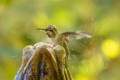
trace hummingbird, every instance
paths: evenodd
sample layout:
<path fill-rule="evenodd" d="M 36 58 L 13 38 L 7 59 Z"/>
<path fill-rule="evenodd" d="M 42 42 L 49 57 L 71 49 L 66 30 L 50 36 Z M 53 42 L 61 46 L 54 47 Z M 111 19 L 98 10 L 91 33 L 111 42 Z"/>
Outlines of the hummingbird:
<path fill-rule="evenodd" d="M 45 28 L 37 28 L 37 30 L 44 30 L 45 31 L 47 35 L 50 39 L 52 42 L 53 47 L 58 45 L 62 46 L 65 50 L 66 54 L 65 61 L 65 67 L 67 71 L 68 77 L 69 75 L 69 80 L 73 80 L 72 79 L 71 75 L 68 69 L 67 60 L 68 62 L 68 57 L 70 53 L 67 45 L 66 42 L 68 42 L 72 40 L 80 39 L 85 38 L 91 38 L 91 35 L 89 34 L 87 34 L 83 32 L 78 31 L 76 32 L 68 32 L 58 33 L 58 31 L 55 25 L 51 24 L 49 25 Z M 67 78 L 66 80 L 68 80 Z"/>
<path fill-rule="evenodd" d="M 51 24 L 52 25 L 48 25 L 46 28 L 42 29 L 44 28 L 37 28 L 37 30 L 42 30 L 46 31 L 47 36 L 54 42 L 54 46 L 57 45 L 61 45 L 62 47 L 63 43 L 68 42 L 72 40 L 86 38 L 91 38 L 91 35 L 89 34 L 84 33 L 79 31 L 75 32 L 64 32 L 60 34 L 59 34 L 55 25 Z"/>

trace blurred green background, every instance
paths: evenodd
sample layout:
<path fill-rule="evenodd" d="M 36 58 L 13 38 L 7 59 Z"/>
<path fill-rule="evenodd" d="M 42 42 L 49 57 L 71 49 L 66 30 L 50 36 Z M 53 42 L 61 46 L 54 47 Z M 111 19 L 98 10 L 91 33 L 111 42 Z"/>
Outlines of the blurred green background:
<path fill-rule="evenodd" d="M 22 50 L 26 45 L 33 45 L 37 42 L 43 41 L 46 37 L 45 33 L 42 31 L 38 31 L 35 29 L 39 27 L 42 28 L 50 24 L 55 24 L 57 27 L 60 33 L 66 31 L 83 31 L 92 34 L 92 38 L 90 39 L 84 39 L 72 41 L 68 44 L 71 53 L 69 59 L 69 68 L 74 80 L 120 80 L 120 0 L 0 0 L 0 80 L 13 80 L 14 77 L 21 64 Z"/>

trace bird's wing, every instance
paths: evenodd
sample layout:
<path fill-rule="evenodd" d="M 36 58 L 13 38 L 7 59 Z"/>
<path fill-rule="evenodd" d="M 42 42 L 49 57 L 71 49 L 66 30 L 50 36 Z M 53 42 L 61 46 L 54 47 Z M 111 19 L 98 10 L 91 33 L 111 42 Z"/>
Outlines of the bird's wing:
<path fill-rule="evenodd" d="M 73 40 L 85 38 L 91 38 L 91 35 L 83 32 L 78 32 L 80 31 L 76 32 L 65 32 L 61 34 L 64 39 L 64 40 L 68 41 Z"/>

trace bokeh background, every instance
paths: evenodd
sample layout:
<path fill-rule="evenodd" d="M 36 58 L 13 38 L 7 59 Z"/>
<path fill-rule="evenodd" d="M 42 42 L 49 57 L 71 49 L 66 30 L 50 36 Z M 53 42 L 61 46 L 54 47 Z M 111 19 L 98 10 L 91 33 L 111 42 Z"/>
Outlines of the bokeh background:
<path fill-rule="evenodd" d="M 37 42 L 43 41 L 46 37 L 45 33 L 42 31 L 37 31 L 36 28 L 43 28 L 49 24 L 53 24 L 56 25 L 60 33 L 66 31 L 83 31 L 88 33 L 92 35 L 92 39 L 84 39 L 72 41 L 68 43 L 69 49 L 71 53 L 70 52 L 69 63 L 69 68 L 74 80 L 120 80 L 120 0 L 0 0 L 0 80 L 13 80 L 14 77 L 21 64 L 22 50 L 26 45 L 33 45 Z"/>

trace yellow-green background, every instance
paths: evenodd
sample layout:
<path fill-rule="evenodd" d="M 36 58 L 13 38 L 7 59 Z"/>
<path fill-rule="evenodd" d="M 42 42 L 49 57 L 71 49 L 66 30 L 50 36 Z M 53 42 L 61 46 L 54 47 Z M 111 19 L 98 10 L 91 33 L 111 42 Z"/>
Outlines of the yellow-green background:
<path fill-rule="evenodd" d="M 74 80 L 120 80 L 120 26 L 120 0 L 0 0 L 0 80 L 13 80 L 14 77 L 16 73 L 19 68 L 21 63 L 22 49 L 27 45 L 33 45 L 37 42 L 42 41 L 44 40 L 46 36 L 44 32 L 42 31 L 37 31 L 36 28 L 41 27 L 39 28 L 43 28 L 49 24 L 55 24 L 57 27 L 60 33 L 66 31 L 83 31 L 92 34 L 92 38 L 90 39 L 85 39 L 72 41 L 68 44 L 71 54 L 70 53 L 69 64 L 69 68 Z"/>

